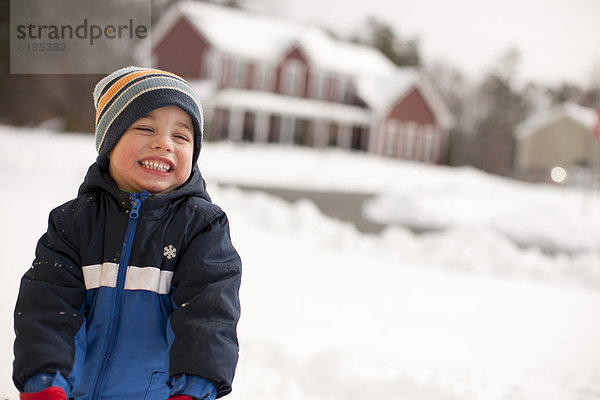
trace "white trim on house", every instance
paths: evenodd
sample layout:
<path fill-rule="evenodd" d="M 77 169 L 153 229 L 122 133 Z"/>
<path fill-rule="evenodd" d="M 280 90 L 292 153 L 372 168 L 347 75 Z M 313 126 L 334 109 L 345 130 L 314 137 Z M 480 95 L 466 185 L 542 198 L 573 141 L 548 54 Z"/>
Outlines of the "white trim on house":
<path fill-rule="evenodd" d="M 241 108 L 249 110 L 317 119 L 332 120 L 352 125 L 370 126 L 371 120 L 371 111 L 360 107 L 311 99 L 288 96 L 270 92 L 263 92 L 234 89 L 223 89 L 210 99 L 207 99 L 211 107 Z"/>

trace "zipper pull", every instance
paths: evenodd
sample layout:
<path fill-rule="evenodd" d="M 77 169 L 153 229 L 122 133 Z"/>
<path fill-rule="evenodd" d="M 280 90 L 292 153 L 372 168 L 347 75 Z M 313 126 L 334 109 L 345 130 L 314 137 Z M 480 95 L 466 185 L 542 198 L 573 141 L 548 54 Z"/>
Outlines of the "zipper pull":
<path fill-rule="evenodd" d="M 132 204 L 132 209 L 129 216 L 132 219 L 137 219 L 139 216 L 139 210 L 145 200 L 148 198 L 149 194 L 146 190 L 142 190 L 141 194 L 133 193 L 130 196 L 130 197 Z"/>

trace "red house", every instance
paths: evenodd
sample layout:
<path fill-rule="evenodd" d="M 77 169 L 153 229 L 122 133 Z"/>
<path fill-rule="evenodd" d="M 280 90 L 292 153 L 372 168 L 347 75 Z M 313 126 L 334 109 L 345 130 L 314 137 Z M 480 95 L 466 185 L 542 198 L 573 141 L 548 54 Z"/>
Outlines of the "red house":
<path fill-rule="evenodd" d="M 317 28 L 280 20 L 250 12 L 190 1 L 178 3 L 165 14 L 153 31 L 152 66 L 174 72 L 184 77 L 194 85 L 203 103 L 206 122 L 206 139 L 296 144 L 316 147 L 333 146 L 428 162 L 438 162 L 444 158 L 451 119 L 445 106 L 424 75 L 414 68 L 399 68 L 374 48 L 336 40 Z"/>

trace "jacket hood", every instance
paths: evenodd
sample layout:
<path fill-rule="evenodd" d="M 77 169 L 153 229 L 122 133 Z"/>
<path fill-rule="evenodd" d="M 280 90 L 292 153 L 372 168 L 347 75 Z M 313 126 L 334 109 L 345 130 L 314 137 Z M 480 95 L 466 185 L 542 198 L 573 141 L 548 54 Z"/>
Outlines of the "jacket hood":
<path fill-rule="evenodd" d="M 117 199 L 123 198 L 126 192 L 120 190 L 111 176 L 107 168 L 101 167 L 98 163 L 94 163 L 89 168 L 83 182 L 78 191 L 78 196 L 95 192 L 102 190 L 108 192 Z M 206 184 L 197 165 L 194 165 L 192 172 L 186 183 L 171 192 L 163 194 L 151 194 L 151 198 L 169 200 L 175 200 L 184 197 L 198 197 L 210 202 L 211 200 L 206 188 Z"/>

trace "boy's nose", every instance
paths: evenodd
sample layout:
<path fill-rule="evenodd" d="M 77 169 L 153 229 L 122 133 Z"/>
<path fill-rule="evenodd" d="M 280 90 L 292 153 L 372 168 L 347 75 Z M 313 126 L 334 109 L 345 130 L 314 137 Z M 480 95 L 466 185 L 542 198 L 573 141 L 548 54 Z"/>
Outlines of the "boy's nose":
<path fill-rule="evenodd" d="M 169 136 L 170 135 L 159 134 L 157 135 L 156 135 L 151 143 L 151 147 L 155 149 L 159 149 L 168 151 L 172 151 L 173 149 L 173 145 L 172 141 Z"/>

